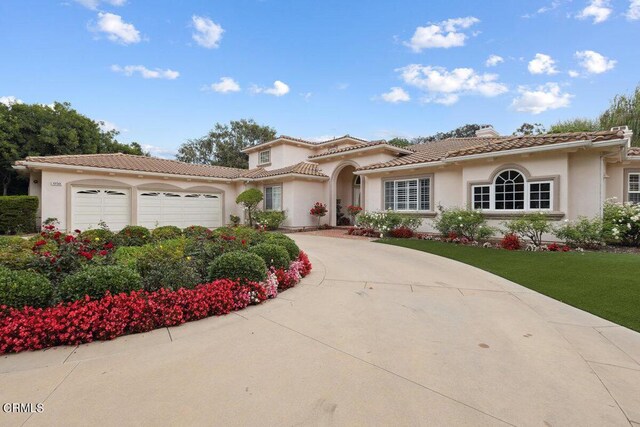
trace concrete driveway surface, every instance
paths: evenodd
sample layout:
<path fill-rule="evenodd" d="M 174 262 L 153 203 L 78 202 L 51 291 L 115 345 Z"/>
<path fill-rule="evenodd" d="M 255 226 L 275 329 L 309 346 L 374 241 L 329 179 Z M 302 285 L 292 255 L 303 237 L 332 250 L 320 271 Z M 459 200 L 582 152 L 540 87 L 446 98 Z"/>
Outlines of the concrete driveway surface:
<path fill-rule="evenodd" d="M 270 302 L 237 313 L 105 342 L 0 357 L 0 402 L 44 403 L 44 412 L 29 414 L 0 414 L 0 425 L 52 426 L 97 425 L 257 425 L 427 425 L 640 426 L 640 334 L 551 299 L 475 268 L 425 253 L 359 240 L 348 240 L 298 234 L 294 238 L 311 257 L 315 270 L 300 285 Z"/>

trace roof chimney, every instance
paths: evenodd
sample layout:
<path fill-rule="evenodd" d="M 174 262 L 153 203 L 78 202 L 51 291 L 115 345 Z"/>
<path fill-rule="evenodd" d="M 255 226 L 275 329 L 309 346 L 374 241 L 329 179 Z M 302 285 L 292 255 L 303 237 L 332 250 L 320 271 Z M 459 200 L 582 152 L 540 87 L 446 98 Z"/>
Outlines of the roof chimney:
<path fill-rule="evenodd" d="M 475 133 L 476 137 L 498 137 L 500 136 L 495 130 L 492 125 L 488 125 L 483 127 L 482 127 L 478 130 Z"/>

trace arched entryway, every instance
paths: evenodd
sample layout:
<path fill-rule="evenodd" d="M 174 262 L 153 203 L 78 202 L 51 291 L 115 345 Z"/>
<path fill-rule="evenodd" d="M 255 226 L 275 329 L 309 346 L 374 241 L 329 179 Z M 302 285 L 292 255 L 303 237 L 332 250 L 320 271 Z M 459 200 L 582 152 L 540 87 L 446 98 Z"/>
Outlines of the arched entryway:
<path fill-rule="evenodd" d="M 337 167 L 332 177 L 331 184 L 332 188 L 331 207 L 331 225 L 349 225 L 351 221 L 346 208 L 350 205 L 363 206 L 364 190 L 363 179 L 358 175 L 353 174 L 359 165 L 352 161 L 347 161 Z"/>

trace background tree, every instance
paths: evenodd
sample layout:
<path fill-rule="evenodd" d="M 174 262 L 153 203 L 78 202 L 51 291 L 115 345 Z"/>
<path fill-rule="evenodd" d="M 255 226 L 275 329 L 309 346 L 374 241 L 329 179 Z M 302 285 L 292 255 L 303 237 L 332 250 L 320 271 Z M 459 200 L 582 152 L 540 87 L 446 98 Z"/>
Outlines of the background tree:
<path fill-rule="evenodd" d="M 410 143 L 415 144 L 434 141 L 446 139 L 451 138 L 457 138 L 474 137 L 477 130 L 481 129 L 485 125 L 473 124 L 467 124 L 457 128 L 448 132 L 439 132 L 433 135 L 425 137 L 416 137 Z"/>
<path fill-rule="evenodd" d="M 552 125 L 549 130 L 549 133 L 557 133 L 580 132 L 591 132 L 596 131 L 600 129 L 599 123 L 595 120 L 590 119 L 586 118 L 576 118 L 567 120 L 560 121 Z"/>
<path fill-rule="evenodd" d="M 599 116 L 599 121 L 600 129 L 607 130 L 613 127 L 627 125 L 633 132 L 632 145 L 636 146 L 640 146 L 640 86 L 639 84 L 631 95 L 617 95 L 611 100 L 609 108 Z"/>
<path fill-rule="evenodd" d="M 396 137 L 386 142 L 389 144 L 397 146 L 401 148 L 405 148 L 412 144 L 411 143 L 408 139 Z"/>
<path fill-rule="evenodd" d="M 121 152 L 129 154 L 144 154 L 139 144 L 120 144 L 116 139 L 118 132 L 114 130 L 104 132 L 100 127 L 101 123 L 94 121 L 72 109 L 70 104 L 56 102 L 51 106 L 36 104 L 13 104 L 9 106 L 0 103 L 0 179 L 2 183 L 2 195 L 17 194 L 26 192 L 26 181 L 17 179 L 16 173 L 11 166 L 15 161 L 28 156 L 33 156 Z"/>
<path fill-rule="evenodd" d="M 538 123 L 532 124 L 528 123 L 524 123 L 512 134 L 515 136 L 519 136 L 538 135 L 546 133 L 546 129 L 542 124 Z"/>
<path fill-rule="evenodd" d="M 180 146 L 176 158 L 183 162 L 242 168 L 248 168 L 248 156 L 240 150 L 276 138 L 276 130 L 268 126 L 261 126 L 251 119 L 247 120 L 243 119 L 236 121 L 232 121 L 228 124 L 217 123 L 214 127 L 206 136 L 188 141 Z"/>

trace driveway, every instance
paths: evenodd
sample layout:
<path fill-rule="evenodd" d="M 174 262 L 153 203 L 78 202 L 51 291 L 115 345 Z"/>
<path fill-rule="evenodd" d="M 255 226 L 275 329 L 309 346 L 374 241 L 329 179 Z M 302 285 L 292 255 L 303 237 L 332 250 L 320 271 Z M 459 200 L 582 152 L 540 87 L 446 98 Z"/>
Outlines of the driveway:
<path fill-rule="evenodd" d="M 315 269 L 301 285 L 262 305 L 233 314 L 106 342 L 0 357 L 0 402 L 45 403 L 42 414 L 0 414 L 0 425 L 263 425 L 526 425 L 537 426 L 584 425 L 632 425 L 640 422 L 640 334 L 576 309 L 469 266 L 421 252 L 359 240 L 339 239 L 299 234 L 294 238 L 310 255 Z"/>

